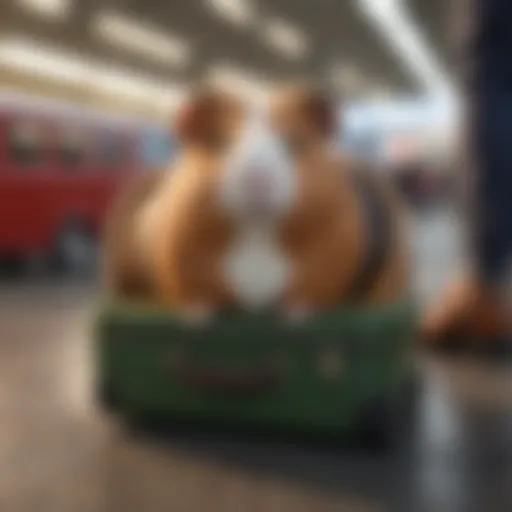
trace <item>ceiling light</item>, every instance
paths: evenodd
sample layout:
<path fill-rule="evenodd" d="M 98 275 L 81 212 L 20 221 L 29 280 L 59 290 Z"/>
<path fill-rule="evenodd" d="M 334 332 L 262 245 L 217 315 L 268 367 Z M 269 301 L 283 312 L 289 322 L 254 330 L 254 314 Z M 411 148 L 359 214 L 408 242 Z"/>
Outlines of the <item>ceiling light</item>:
<path fill-rule="evenodd" d="M 92 29 L 97 37 L 115 46 L 155 60 L 161 63 L 180 66 L 186 64 L 190 57 L 190 47 L 186 42 L 177 37 L 171 35 L 166 31 L 162 31 L 151 25 L 134 20 L 126 16 L 110 11 L 103 11 L 96 16 L 93 22 Z"/>
<path fill-rule="evenodd" d="M 300 29 L 289 22 L 280 18 L 272 18 L 264 23 L 262 30 L 262 36 L 267 44 L 284 56 L 291 59 L 297 60 L 304 57 L 309 50 L 309 43 L 306 34 Z"/>
<path fill-rule="evenodd" d="M 406 68 L 420 85 L 429 92 L 446 94 L 452 94 L 453 87 L 448 77 L 421 33 L 420 29 L 407 14 L 402 3 L 397 0 L 357 0 L 363 13 L 377 29 L 396 53 L 402 60 Z"/>
<path fill-rule="evenodd" d="M 211 66 L 207 78 L 213 84 L 225 88 L 232 89 L 247 96 L 256 101 L 263 101 L 267 97 L 270 85 L 268 81 L 254 72 L 240 68 L 229 63 L 221 62 Z"/>
<path fill-rule="evenodd" d="M 19 6 L 35 14 L 51 19 L 61 20 L 67 17 L 70 13 L 72 0 L 16 0 Z"/>
<path fill-rule="evenodd" d="M 206 8 L 229 23 L 239 26 L 249 26 L 254 20 L 255 14 L 249 0 L 205 0 Z"/>
<path fill-rule="evenodd" d="M 35 41 L 31 41 L 23 39 L 9 38 L 0 42 L 0 63 L 4 66 L 12 69 L 37 75 L 67 83 L 76 84 L 86 83 L 90 78 L 92 70 L 91 63 L 84 59 L 79 59 L 67 52 L 61 49 L 47 47 L 43 47 Z"/>
<path fill-rule="evenodd" d="M 54 80 L 60 83 L 91 89 L 103 94 L 119 96 L 164 108 L 172 108 L 182 98 L 182 90 L 178 85 L 170 84 L 160 80 L 143 76 L 136 72 L 117 68 L 101 63 L 97 63 L 87 58 L 52 47 L 44 46 L 37 42 L 19 38 L 12 38 L 0 41 L 0 65 L 15 70 Z"/>
<path fill-rule="evenodd" d="M 183 95 L 183 90 L 177 86 L 172 86 L 166 83 L 158 81 L 152 78 L 145 77 L 131 71 L 107 66 L 97 69 L 97 75 L 95 81 L 95 86 L 105 92 L 144 102 L 158 103 L 165 108 L 173 108 L 180 102 Z"/>

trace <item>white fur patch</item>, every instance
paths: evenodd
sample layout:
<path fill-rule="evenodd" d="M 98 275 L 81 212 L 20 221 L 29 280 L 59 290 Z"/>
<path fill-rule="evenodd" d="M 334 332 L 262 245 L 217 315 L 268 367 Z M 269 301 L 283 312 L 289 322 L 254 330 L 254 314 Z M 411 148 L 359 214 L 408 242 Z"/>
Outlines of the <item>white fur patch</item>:
<path fill-rule="evenodd" d="M 224 264 L 224 270 L 225 278 L 232 292 L 242 307 L 253 310 L 270 306 L 280 299 L 288 287 L 292 274 L 291 264 L 281 249 L 271 229 L 259 227 L 257 228 L 247 228 L 242 231 L 228 252 Z"/>
<path fill-rule="evenodd" d="M 257 110 L 248 118 L 244 131 L 238 143 L 228 156 L 220 186 L 220 192 L 221 204 L 238 219 L 243 219 L 252 211 L 255 204 L 268 217 L 276 218 L 288 211 L 297 198 L 298 188 L 297 171 L 294 163 L 278 134 L 273 131 L 264 112 Z M 248 178 L 256 175 L 264 180 L 266 184 L 264 195 L 256 193 Z"/>

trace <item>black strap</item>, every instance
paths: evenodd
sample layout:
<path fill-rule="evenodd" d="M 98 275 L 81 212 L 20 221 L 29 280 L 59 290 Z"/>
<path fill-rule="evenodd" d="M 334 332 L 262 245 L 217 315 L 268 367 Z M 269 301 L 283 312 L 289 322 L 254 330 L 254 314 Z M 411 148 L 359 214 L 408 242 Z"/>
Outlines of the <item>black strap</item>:
<path fill-rule="evenodd" d="M 366 171 L 356 169 L 353 173 L 353 182 L 355 190 L 361 200 L 365 220 L 367 247 L 358 273 L 350 287 L 348 297 L 356 301 L 371 289 L 386 263 L 390 252 L 391 244 L 392 224 L 390 210 L 376 183 Z"/>

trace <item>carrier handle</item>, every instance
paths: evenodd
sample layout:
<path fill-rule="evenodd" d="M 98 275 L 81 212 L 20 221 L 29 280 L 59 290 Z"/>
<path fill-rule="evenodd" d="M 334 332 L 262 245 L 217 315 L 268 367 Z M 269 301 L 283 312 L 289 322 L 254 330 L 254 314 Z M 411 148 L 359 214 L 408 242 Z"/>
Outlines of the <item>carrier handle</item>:
<path fill-rule="evenodd" d="M 257 394 L 271 391 L 280 385 L 282 377 L 276 369 L 269 366 L 262 368 L 251 370 L 217 369 L 213 368 L 209 368 L 182 360 L 180 361 L 175 361 L 172 367 L 172 373 L 176 380 L 183 386 L 206 392 L 222 394 L 235 395 Z"/>

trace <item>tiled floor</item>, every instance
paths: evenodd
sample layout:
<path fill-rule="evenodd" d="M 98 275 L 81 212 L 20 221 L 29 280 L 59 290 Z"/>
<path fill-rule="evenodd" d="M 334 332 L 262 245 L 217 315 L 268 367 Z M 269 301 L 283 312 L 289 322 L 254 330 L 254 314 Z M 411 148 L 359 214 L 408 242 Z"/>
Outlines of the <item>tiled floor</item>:
<path fill-rule="evenodd" d="M 450 361 L 423 358 L 420 362 L 425 384 L 417 402 L 417 416 L 410 426 L 410 437 L 397 452 L 386 457 L 290 442 L 174 433 L 164 440 L 133 437 L 97 412 L 91 400 L 92 370 L 88 353 L 89 326 L 98 295 L 94 287 L 73 283 L 0 283 L 0 511 L 11 512 L 274 512 L 301 511 L 507 512 L 512 510 L 512 371 L 505 366 L 497 367 L 469 360 Z M 439 281 L 441 272 L 430 273 Z"/>

